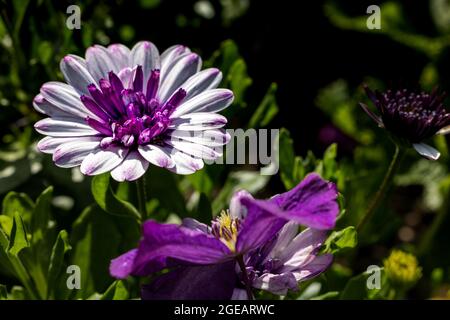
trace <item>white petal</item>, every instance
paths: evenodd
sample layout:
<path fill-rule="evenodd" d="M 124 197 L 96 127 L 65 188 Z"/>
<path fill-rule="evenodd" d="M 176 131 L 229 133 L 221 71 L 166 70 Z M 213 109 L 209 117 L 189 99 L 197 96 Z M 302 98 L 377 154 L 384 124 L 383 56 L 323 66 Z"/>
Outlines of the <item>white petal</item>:
<path fill-rule="evenodd" d="M 176 61 L 182 56 L 188 55 L 191 52 L 189 48 L 185 46 L 179 45 L 174 45 L 165 50 L 161 55 L 161 66 L 160 70 L 162 75 L 163 75 L 168 72 L 173 66 Z"/>
<path fill-rule="evenodd" d="M 247 207 L 240 202 L 245 198 L 249 199 L 253 199 L 253 197 L 248 191 L 244 190 L 240 190 L 238 191 L 233 193 L 233 194 L 230 200 L 229 209 L 230 216 L 233 218 L 243 219 L 246 217 L 247 213 Z"/>
<path fill-rule="evenodd" d="M 281 256 L 288 246 L 296 236 L 298 232 L 299 228 L 298 224 L 294 222 L 287 222 L 280 231 L 276 241 L 271 251 L 265 260 L 272 259 L 276 258 L 277 260 Z"/>
<path fill-rule="evenodd" d="M 141 41 L 134 46 L 131 51 L 131 67 L 133 68 L 138 65 L 142 65 L 144 83 L 143 87 L 146 91 L 147 82 L 149 78 L 151 71 L 155 69 L 160 69 L 160 58 L 158 50 L 154 44 L 148 41 Z"/>
<path fill-rule="evenodd" d="M 227 119 L 223 116 L 218 114 L 212 113 L 208 113 L 201 112 L 197 113 L 191 113 L 183 115 L 177 118 L 172 119 L 171 125 L 169 127 L 170 129 L 181 130 L 195 131 L 202 130 L 206 130 L 217 129 L 223 127 L 227 123 Z"/>
<path fill-rule="evenodd" d="M 170 118 L 175 118 L 187 113 L 208 112 L 218 112 L 228 107 L 232 102 L 234 98 L 233 94 L 230 90 L 226 89 L 214 89 L 205 91 L 192 98 L 188 101 L 183 103 L 175 109 Z"/>
<path fill-rule="evenodd" d="M 70 120 L 72 121 L 61 119 L 46 118 L 39 121 L 34 126 L 37 131 L 42 134 L 51 136 L 56 137 L 64 137 L 87 136 L 91 136 L 96 135 L 99 133 L 88 125 L 84 123 L 84 120 L 80 120 L 76 122 L 74 120 Z"/>
<path fill-rule="evenodd" d="M 90 175 L 96 175 L 104 173 L 112 170 L 120 164 L 125 158 L 128 152 L 129 151 L 121 147 L 111 146 L 107 149 L 95 151 L 89 154 L 83 161 L 81 165 L 80 169 L 83 174 Z"/>
<path fill-rule="evenodd" d="M 89 71 L 92 75 L 95 80 L 97 81 L 101 79 L 108 79 L 108 74 L 111 70 L 116 73 L 119 71 L 118 67 L 115 65 L 113 60 L 110 55 L 110 53 L 107 49 L 102 46 L 98 45 L 93 46 L 88 48 L 86 52 L 86 57 L 87 67 Z"/>
<path fill-rule="evenodd" d="M 120 182 L 125 181 L 132 181 L 136 180 L 146 173 L 149 163 L 149 162 L 142 158 L 138 152 L 134 151 L 129 153 L 125 160 L 113 170 L 111 171 L 111 175 L 115 180 Z"/>
<path fill-rule="evenodd" d="M 173 140 L 166 140 L 165 142 L 169 145 L 187 154 L 195 157 L 201 159 L 214 160 L 220 157 L 222 154 L 211 148 L 202 145 L 189 142 Z"/>
<path fill-rule="evenodd" d="M 191 98 L 202 92 L 207 90 L 216 88 L 222 80 L 222 74 L 219 69 L 214 68 L 211 68 L 200 71 L 192 76 L 185 82 L 179 87 L 182 88 L 186 91 L 187 94 L 183 101 L 187 101 Z"/>
<path fill-rule="evenodd" d="M 420 144 L 413 144 L 414 149 L 422 156 L 429 160 L 435 160 L 439 159 L 440 155 L 440 152 L 432 147 L 428 145 L 423 143 L 418 143 Z"/>
<path fill-rule="evenodd" d="M 42 94 L 39 94 L 34 98 L 33 103 L 33 107 L 39 112 L 47 115 L 51 117 L 60 118 L 69 118 L 80 119 L 80 117 L 64 111 L 48 101 L 44 98 Z"/>
<path fill-rule="evenodd" d="M 38 142 L 37 147 L 37 149 L 41 152 L 50 154 L 54 153 L 55 149 L 64 143 L 76 141 L 82 138 L 78 137 L 54 137 L 46 136 Z"/>
<path fill-rule="evenodd" d="M 170 155 L 172 149 L 166 147 L 162 147 L 154 145 L 143 145 L 138 148 L 139 153 L 148 161 L 154 165 L 161 167 L 170 168 L 174 167 L 175 163 L 172 159 Z"/>
<path fill-rule="evenodd" d="M 73 87 L 64 83 L 58 82 L 48 82 L 41 86 L 40 92 L 45 99 L 53 105 L 66 112 L 79 117 L 83 119 L 87 116 L 94 118 L 98 118 L 83 105 L 78 94 Z"/>
<path fill-rule="evenodd" d="M 291 271 L 305 265 L 315 258 L 316 254 L 315 252 L 322 244 L 326 238 L 326 232 L 324 231 L 308 228 L 295 237 L 283 251 L 277 253 L 277 258 L 284 262 L 284 265 L 281 272 Z"/>
<path fill-rule="evenodd" d="M 86 62 L 83 58 L 73 55 L 67 55 L 61 60 L 60 64 L 60 68 L 68 84 L 70 84 L 76 90 L 79 95 L 86 94 L 84 95 L 89 95 L 89 91 L 86 87 L 90 84 L 95 83 L 95 81 L 91 74 L 88 71 Z"/>
<path fill-rule="evenodd" d="M 130 68 L 123 68 L 118 74 L 118 76 L 125 88 L 131 88 L 132 86 L 134 74 L 135 73 L 134 69 Z"/>
<path fill-rule="evenodd" d="M 57 147 L 53 155 L 53 160 L 57 166 L 65 168 L 69 168 L 79 166 L 88 155 L 93 152 L 99 150 L 99 146 L 101 138 L 99 137 L 89 137 L 91 138 L 78 139 L 74 141 L 64 143 Z"/>
<path fill-rule="evenodd" d="M 107 49 L 110 54 L 110 56 L 116 66 L 118 70 L 121 70 L 128 67 L 132 67 L 131 64 L 131 52 L 129 48 L 124 45 L 120 44 L 113 44 L 109 46 L 108 45 Z"/>
<path fill-rule="evenodd" d="M 158 92 L 158 96 L 160 101 L 165 101 L 189 78 L 195 74 L 200 70 L 202 63 L 200 56 L 194 53 L 192 53 L 178 60 L 175 64 L 171 70 L 162 75 L 161 81 L 160 88 Z"/>
<path fill-rule="evenodd" d="M 213 129 L 215 130 L 195 131 L 188 131 L 176 130 L 171 132 L 170 135 L 173 138 L 203 145 L 211 147 L 218 147 L 222 146 L 226 144 L 230 141 L 231 137 L 229 133 L 222 129 Z"/>
<path fill-rule="evenodd" d="M 450 125 L 448 126 L 447 126 L 438 131 L 437 134 L 444 135 L 449 134 L 450 132 Z"/>
<path fill-rule="evenodd" d="M 176 151 L 176 152 L 171 153 L 171 157 L 175 164 L 176 165 L 172 168 L 168 168 L 169 170 L 178 174 L 182 174 L 184 175 L 191 174 L 203 168 L 204 164 L 202 160 L 197 158 L 192 157 L 180 151 Z"/>

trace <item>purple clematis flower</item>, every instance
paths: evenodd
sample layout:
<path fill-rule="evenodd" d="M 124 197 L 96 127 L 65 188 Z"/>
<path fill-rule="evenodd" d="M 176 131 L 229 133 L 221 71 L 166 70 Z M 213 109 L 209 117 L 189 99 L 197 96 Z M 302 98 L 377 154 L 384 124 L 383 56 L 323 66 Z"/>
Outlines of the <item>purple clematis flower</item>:
<path fill-rule="evenodd" d="M 327 230 L 333 228 L 339 209 L 336 201 L 337 191 L 334 184 L 325 181 L 316 174 L 310 174 L 294 189 L 267 200 L 257 200 L 245 191 L 237 192 L 232 198 L 228 212 L 224 212 L 208 226 L 190 218 L 184 220 L 182 225 L 164 224 L 149 220 L 143 224 L 143 237 L 138 247 L 111 261 L 110 272 L 113 277 L 121 279 L 130 275 L 141 276 L 148 276 L 167 268 L 169 272 L 160 275 L 142 289 L 142 299 L 226 299 L 242 297 L 243 280 L 253 288 L 268 290 L 274 293 L 283 294 L 289 289 L 295 289 L 298 281 L 310 278 L 324 271 L 331 262 L 331 255 L 318 256 L 317 251 L 324 239 Z M 299 223 L 314 229 L 307 229 L 295 237 Z M 243 268 L 239 268 L 242 262 Z"/>
<path fill-rule="evenodd" d="M 446 134 L 450 132 L 450 113 L 447 112 L 442 102 L 445 95 L 439 95 L 435 89 L 432 93 L 407 91 L 406 89 L 394 91 L 390 90 L 383 93 L 377 91 L 373 92 L 367 86 L 363 86 L 369 98 L 379 111 L 380 116 L 373 113 L 365 104 L 359 103 L 363 109 L 380 127 L 385 128 L 398 139 L 413 147 L 420 155 L 430 160 L 437 160 L 440 156 L 440 152 L 432 147 L 422 142 L 436 134 Z"/>
<path fill-rule="evenodd" d="M 222 156 L 215 147 L 225 145 L 229 140 L 229 135 L 221 129 L 227 122 L 226 118 L 216 113 L 231 105 L 234 93 L 225 89 L 216 89 L 223 76 L 218 69 L 212 68 L 201 71 L 202 59 L 186 47 L 178 45 L 169 48 L 160 55 L 157 49 L 151 42 L 141 41 L 131 49 L 118 43 L 107 47 L 96 45 L 87 49 L 85 59 L 75 55 L 68 55 L 62 59 L 60 67 L 67 83 L 57 82 L 44 83 L 34 101 L 34 108 L 50 117 L 35 123 L 36 131 L 47 136 L 38 143 L 38 149 L 43 152 L 53 154 L 53 160 L 58 167 L 80 167 L 82 174 L 93 175 L 109 172 L 116 181 L 136 180 L 145 173 L 150 163 L 170 170 L 179 174 L 190 174 L 202 168 L 204 159 L 212 160 Z"/>

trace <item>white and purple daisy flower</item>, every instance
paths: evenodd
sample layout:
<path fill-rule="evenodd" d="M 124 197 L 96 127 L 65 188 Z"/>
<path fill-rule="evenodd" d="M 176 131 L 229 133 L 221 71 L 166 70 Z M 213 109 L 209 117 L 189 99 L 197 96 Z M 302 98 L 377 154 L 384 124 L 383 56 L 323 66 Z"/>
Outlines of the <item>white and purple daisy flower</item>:
<path fill-rule="evenodd" d="M 444 135 L 450 133 L 450 114 L 445 108 L 443 101 L 446 94 L 438 94 L 437 90 L 430 92 L 432 93 L 411 91 L 406 89 L 398 90 L 388 90 L 383 93 L 377 91 L 373 92 L 365 84 L 364 88 L 368 97 L 379 111 L 379 115 L 372 112 L 366 104 L 360 102 L 360 105 L 367 114 L 377 123 L 379 127 L 384 128 L 390 132 L 395 139 L 403 144 L 411 146 L 422 156 L 430 160 L 437 160 L 440 156 L 440 152 L 424 142 L 436 134 L 440 134 Z"/>
<path fill-rule="evenodd" d="M 123 279 L 130 275 L 149 276 L 167 268 L 171 271 L 159 275 L 149 284 L 142 288 L 142 299 L 231 299 L 252 298 L 251 288 L 266 290 L 283 296 L 289 289 L 296 290 L 299 282 L 309 279 L 325 271 L 332 263 L 332 255 L 328 254 L 319 255 L 318 251 L 325 239 L 328 230 L 334 228 L 339 209 L 336 199 L 338 193 L 335 185 L 324 180 L 316 174 L 309 174 L 301 183 L 291 190 L 267 200 L 255 200 L 248 192 L 240 191 L 233 196 L 228 213 L 223 213 L 208 226 L 190 218 L 184 219 L 183 225 L 166 224 L 148 220 L 142 225 L 143 237 L 138 247 L 111 261 L 110 272 L 113 277 Z M 297 235 L 299 224 L 310 227 Z M 248 290 L 243 290 L 246 283 Z"/>
<path fill-rule="evenodd" d="M 203 159 L 214 160 L 222 155 L 215 147 L 225 145 L 229 140 L 229 136 L 222 128 L 227 122 L 226 118 L 216 113 L 231 105 L 234 96 L 230 90 L 217 88 L 223 76 L 218 69 L 211 68 L 201 71 L 202 61 L 199 55 L 191 52 L 187 47 L 179 45 L 170 47 L 160 55 L 157 48 L 150 42 L 143 41 L 136 44 L 131 50 L 124 45 L 114 44 L 107 47 L 96 45 L 87 49 L 85 59 L 75 55 L 67 55 L 62 59 L 60 67 L 67 83 L 57 82 L 44 83 L 34 101 L 35 110 L 50 116 L 36 123 L 35 127 L 38 132 L 47 136 L 38 143 L 38 148 L 41 152 L 53 154 L 53 160 L 57 166 L 68 168 L 80 166 L 82 174 L 95 175 L 109 172 L 116 181 L 131 181 L 140 178 L 146 171 L 150 163 L 170 170 L 179 174 L 190 174 L 204 167 Z"/>

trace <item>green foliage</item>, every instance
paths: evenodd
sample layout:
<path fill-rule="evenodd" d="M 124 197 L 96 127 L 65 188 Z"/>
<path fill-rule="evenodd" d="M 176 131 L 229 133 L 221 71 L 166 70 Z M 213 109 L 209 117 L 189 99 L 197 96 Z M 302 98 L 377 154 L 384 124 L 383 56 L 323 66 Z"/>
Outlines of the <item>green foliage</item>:
<path fill-rule="evenodd" d="M 324 244 L 324 248 L 323 252 L 328 253 L 336 254 L 341 252 L 347 249 L 355 248 L 357 245 L 357 233 L 354 226 L 349 226 L 342 230 L 338 231 L 333 231 L 327 239 Z"/>
<path fill-rule="evenodd" d="M 97 204 L 106 212 L 115 215 L 132 218 L 139 220 L 141 218 L 140 214 L 136 208 L 130 203 L 126 201 L 119 199 L 113 192 L 110 185 L 110 173 L 100 175 L 96 176 L 92 179 L 91 191 Z"/>

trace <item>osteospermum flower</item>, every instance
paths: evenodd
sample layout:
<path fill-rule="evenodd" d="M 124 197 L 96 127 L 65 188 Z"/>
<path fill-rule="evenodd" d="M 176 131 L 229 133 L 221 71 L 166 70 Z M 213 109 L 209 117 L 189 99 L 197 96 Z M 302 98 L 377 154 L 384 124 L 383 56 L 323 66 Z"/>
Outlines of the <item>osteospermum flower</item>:
<path fill-rule="evenodd" d="M 297 286 L 297 282 L 310 278 L 324 271 L 331 262 L 331 255 L 317 256 L 317 250 L 323 240 L 327 230 L 333 228 L 339 210 L 336 200 L 337 192 L 334 184 L 325 181 L 315 174 L 310 174 L 297 187 L 283 194 L 278 195 L 268 200 L 257 200 L 245 191 L 238 192 L 232 198 L 229 211 L 223 213 L 208 226 L 193 219 L 185 219 L 182 225 L 164 224 L 149 220 L 143 224 L 143 237 L 138 247 L 113 260 L 110 267 L 111 276 L 125 279 L 128 275 L 147 276 L 170 267 L 170 271 L 159 276 L 151 283 L 142 288 L 142 299 L 220 299 L 241 298 L 244 284 L 248 286 L 281 294 Z M 299 223 L 316 229 L 308 229 L 296 237 L 294 231 Z"/>
<path fill-rule="evenodd" d="M 365 90 L 367 95 L 379 111 L 380 116 L 373 113 L 365 104 L 359 103 L 364 110 L 380 127 L 385 128 L 400 140 L 412 145 L 419 154 L 428 159 L 437 160 L 440 155 L 439 151 L 422 142 L 436 134 L 445 134 L 450 132 L 450 114 L 445 109 L 442 102 L 445 95 L 439 95 L 435 89 L 432 93 L 407 91 L 407 89 L 394 91 L 389 90 L 384 93 L 376 92 L 372 92 L 366 85 Z"/>
<path fill-rule="evenodd" d="M 204 167 L 203 159 L 215 159 L 222 154 L 213 148 L 228 143 L 229 137 L 221 128 L 227 123 L 226 118 L 216 113 L 229 106 L 233 99 L 233 93 L 225 89 L 216 89 L 223 76 L 218 69 L 212 68 L 201 71 L 202 59 L 186 47 L 178 45 L 169 48 L 160 55 L 156 47 L 150 42 L 144 41 L 136 44 L 131 50 L 120 44 L 111 45 L 107 48 L 96 45 L 87 49 L 85 59 L 75 55 L 68 55 L 62 59 L 60 67 L 67 83 L 57 82 L 44 83 L 34 101 L 34 108 L 50 117 L 35 123 L 36 130 L 47 136 L 38 143 L 39 151 L 52 154 L 56 165 L 66 168 L 80 166 L 81 172 L 87 175 L 96 175 L 110 171 L 113 178 L 119 181 L 136 180 L 144 174 L 150 163 L 181 174 L 189 174 Z"/>

